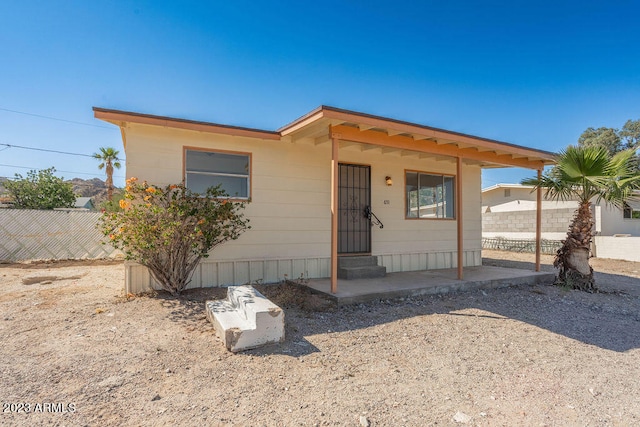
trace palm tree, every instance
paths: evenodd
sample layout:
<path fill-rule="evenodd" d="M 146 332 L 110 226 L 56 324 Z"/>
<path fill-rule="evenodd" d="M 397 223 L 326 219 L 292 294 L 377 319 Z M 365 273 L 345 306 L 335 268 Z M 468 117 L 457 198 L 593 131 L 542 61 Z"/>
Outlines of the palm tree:
<path fill-rule="evenodd" d="M 99 147 L 100 152 L 92 154 L 94 158 L 103 162 L 98 165 L 99 170 L 100 169 L 106 168 L 106 179 L 105 183 L 107 187 L 107 192 L 108 200 L 112 202 L 113 194 L 113 175 L 114 167 L 120 169 L 121 165 L 120 160 L 118 157 L 119 151 L 109 147 Z"/>
<path fill-rule="evenodd" d="M 554 260 L 554 266 L 559 269 L 556 283 L 589 292 L 597 292 L 592 269 L 589 264 L 589 254 L 594 231 L 593 227 L 594 223 L 591 208 L 591 201 L 598 203 L 602 201 L 622 209 L 626 200 L 633 196 L 633 191 L 640 188 L 640 176 L 634 166 L 634 149 L 622 151 L 612 156 L 605 147 L 598 146 L 571 146 L 559 153 L 556 165 L 539 179 L 533 178 L 523 180 L 522 184 L 535 186 L 545 190 L 545 198 L 556 201 L 576 200 L 580 203 L 571 222 L 565 239 Z"/>

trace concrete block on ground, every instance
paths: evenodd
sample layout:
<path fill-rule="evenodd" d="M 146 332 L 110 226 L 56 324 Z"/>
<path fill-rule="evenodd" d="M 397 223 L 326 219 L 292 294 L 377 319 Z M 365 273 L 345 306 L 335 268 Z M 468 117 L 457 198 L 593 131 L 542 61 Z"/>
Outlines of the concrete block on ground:
<path fill-rule="evenodd" d="M 208 319 L 214 326 L 217 335 L 223 342 L 226 348 L 232 352 L 236 352 L 284 341 L 284 314 L 281 308 L 274 304 L 251 286 L 229 286 L 226 300 L 206 301 L 206 314 Z"/>

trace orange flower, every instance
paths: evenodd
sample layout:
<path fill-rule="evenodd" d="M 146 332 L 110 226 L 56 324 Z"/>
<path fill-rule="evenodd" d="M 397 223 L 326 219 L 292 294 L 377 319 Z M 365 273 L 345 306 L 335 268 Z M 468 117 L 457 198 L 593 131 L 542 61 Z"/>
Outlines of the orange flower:
<path fill-rule="evenodd" d="M 226 205 L 228 201 L 229 200 L 224 199 L 226 200 L 222 200 L 221 203 L 222 205 Z"/>
<path fill-rule="evenodd" d="M 148 195 L 144 197 L 144 201 L 148 201 L 153 197 L 150 195 Z"/>
<path fill-rule="evenodd" d="M 128 184 L 125 188 L 126 193 L 127 192 L 131 192 L 132 187 L 129 185 Z"/>
<path fill-rule="evenodd" d="M 168 187 L 172 190 L 178 187 L 177 185 L 173 184 Z"/>
<path fill-rule="evenodd" d="M 148 187 L 145 191 L 152 194 L 155 194 L 157 190 L 153 187 Z"/>
<path fill-rule="evenodd" d="M 206 222 L 205 219 L 200 219 L 202 220 L 199 220 L 197 224 L 200 225 L 204 224 Z"/>
<path fill-rule="evenodd" d="M 114 234 L 110 234 L 109 237 L 110 240 L 115 240 L 115 236 Z"/>
<path fill-rule="evenodd" d="M 119 205 L 121 209 L 127 209 L 130 205 L 130 203 L 123 199 L 122 198 L 119 202 Z"/>

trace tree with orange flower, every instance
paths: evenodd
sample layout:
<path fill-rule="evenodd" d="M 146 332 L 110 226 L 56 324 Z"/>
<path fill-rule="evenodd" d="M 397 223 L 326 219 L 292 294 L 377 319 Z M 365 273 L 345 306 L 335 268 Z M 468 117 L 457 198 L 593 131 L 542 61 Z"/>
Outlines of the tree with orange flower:
<path fill-rule="evenodd" d="M 236 239 L 246 230 L 251 228 L 241 212 L 244 207 L 244 203 L 229 200 L 227 194 L 218 187 L 209 188 L 205 194 L 193 193 L 182 184 L 163 187 L 138 182 L 137 178 L 129 178 L 126 183 L 124 198 L 119 202 L 120 210 L 113 212 L 105 212 L 101 218 L 100 228 L 110 244 L 124 252 L 127 259 L 140 263 L 148 268 L 152 276 L 162 288 L 174 295 L 178 295 L 188 284 L 196 267 L 201 260 L 209 256 L 212 249 L 225 242 Z"/>

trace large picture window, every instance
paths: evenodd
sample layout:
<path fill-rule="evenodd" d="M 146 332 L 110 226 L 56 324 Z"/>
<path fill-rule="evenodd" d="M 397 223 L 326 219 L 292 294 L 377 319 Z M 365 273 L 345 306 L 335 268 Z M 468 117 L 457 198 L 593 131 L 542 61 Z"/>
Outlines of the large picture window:
<path fill-rule="evenodd" d="M 205 151 L 193 149 L 185 149 L 185 186 L 194 192 L 202 194 L 210 187 L 219 185 L 231 198 L 250 199 L 250 182 L 251 156 L 247 153 L 233 153 L 213 151 Z"/>
<path fill-rule="evenodd" d="M 454 192 L 455 184 L 455 178 L 451 176 L 424 173 L 413 171 L 406 171 L 405 184 L 406 182 L 406 218 L 447 219 L 451 219 L 455 218 L 455 196 Z"/>

